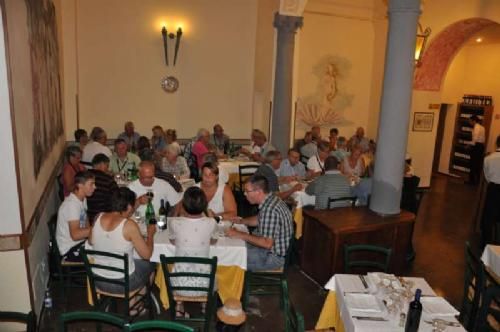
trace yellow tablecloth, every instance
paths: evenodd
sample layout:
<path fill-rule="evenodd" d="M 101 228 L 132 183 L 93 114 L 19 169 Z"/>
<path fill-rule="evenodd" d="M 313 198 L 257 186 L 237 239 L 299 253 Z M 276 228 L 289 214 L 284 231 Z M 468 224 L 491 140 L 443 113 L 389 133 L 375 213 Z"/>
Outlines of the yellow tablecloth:
<path fill-rule="evenodd" d="M 325 329 L 329 328 L 334 327 L 336 332 L 344 332 L 344 326 L 340 314 L 340 310 L 337 304 L 336 295 L 335 291 L 329 291 L 323 307 L 317 322 L 315 329 Z"/>
<path fill-rule="evenodd" d="M 232 189 L 234 188 L 238 188 L 239 186 L 239 174 L 237 173 L 230 173 L 228 177 L 228 181 L 227 185 Z"/>
<path fill-rule="evenodd" d="M 303 229 L 303 218 L 302 209 L 301 207 L 299 208 L 295 208 L 293 215 L 296 226 L 295 237 L 297 239 L 301 238 Z"/>
<path fill-rule="evenodd" d="M 241 299 L 244 282 L 245 270 L 244 270 L 238 266 L 217 266 L 216 279 L 218 289 L 218 293 L 223 303 L 229 298 Z M 165 282 L 163 272 L 159 263 L 155 280 L 155 283 L 158 287 L 160 291 L 160 299 L 165 310 L 168 310 L 169 306 L 169 302 L 166 283 Z"/>

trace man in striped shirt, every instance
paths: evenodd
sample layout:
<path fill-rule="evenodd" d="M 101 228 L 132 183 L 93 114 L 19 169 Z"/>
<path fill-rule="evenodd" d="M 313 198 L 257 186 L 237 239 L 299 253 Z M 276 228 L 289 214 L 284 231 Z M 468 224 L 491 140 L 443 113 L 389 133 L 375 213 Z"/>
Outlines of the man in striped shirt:
<path fill-rule="evenodd" d="M 252 175 L 244 185 L 244 192 L 247 199 L 251 204 L 259 204 L 259 215 L 243 219 L 236 217 L 233 221 L 237 223 L 245 224 L 249 226 L 256 226 L 256 230 L 251 234 L 239 231 L 233 228 L 227 229 L 227 236 L 235 238 L 239 238 L 247 242 L 247 270 L 252 271 L 257 271 L 277 269 L 284 267 L 285 257 L 293 231 L 293 222 L 292 215 L 286 204 L 279 198 L 270 192 L 268 182 L 265 177 L 258 175 Z"/>

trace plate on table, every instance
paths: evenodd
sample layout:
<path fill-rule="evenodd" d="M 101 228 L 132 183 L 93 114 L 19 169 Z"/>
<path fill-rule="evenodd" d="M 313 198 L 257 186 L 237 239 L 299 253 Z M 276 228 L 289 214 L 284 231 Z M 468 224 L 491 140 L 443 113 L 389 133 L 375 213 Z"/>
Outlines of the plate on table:
<path fill-rule="evenodd" d="M 372 273 L 368 273 L 366 278 L 368 282 L 370 290 L 374 292 L 381 288 L 392 289 L 402 289 L 401 283 L 395 275 L 378 272 L 374 272 Z"/>
<path fill-rule="evenodd" d="M 421 297 L 421 301 L 423 308 L 424 313 L 432 317 L 452 317 L 458 315 L 459 311 L 457 310 L 449 303 L 442 297 Z"/>

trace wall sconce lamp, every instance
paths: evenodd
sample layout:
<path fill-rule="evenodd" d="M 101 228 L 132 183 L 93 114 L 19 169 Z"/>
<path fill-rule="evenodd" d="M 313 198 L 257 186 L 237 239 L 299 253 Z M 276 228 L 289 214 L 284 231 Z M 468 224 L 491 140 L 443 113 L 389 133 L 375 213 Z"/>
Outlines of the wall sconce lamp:
<path fill-rule="evenodd" d="M 164 26 L 161 31 L 162 33 L 165 56 L 166 65 L 169 66 L 168 49 L 168 39 L 175 39 L 175 48 L 173 64 L 175 66 L 177 60 L 181 37 L 182 37 L 182 31 L 181 27 L 178 28 L 176 34 L 172 32 L 168 33 L 168 32 L 165 26 Z"/>
<path fill-rule="evenodd" d="M 415 65 L 419 67 L 421 59 L 424 52 L 427 41 L 428 38 L 431 33 L 431 30 L 428 26 L 424 31 L 420 23 L 418 23 L 418 30 L 416 38 L 415 59 Z"/>

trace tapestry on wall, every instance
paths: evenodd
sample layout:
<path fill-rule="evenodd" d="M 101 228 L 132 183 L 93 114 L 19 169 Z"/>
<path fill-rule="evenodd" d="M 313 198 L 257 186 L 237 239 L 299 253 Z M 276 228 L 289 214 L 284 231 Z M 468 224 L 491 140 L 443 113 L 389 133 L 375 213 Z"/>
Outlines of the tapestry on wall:
<path fill-rule="evenodd" d="M 30 55 L 33 97 L 33 114 L 34 128 L 32 136 L 32 143 L 34 167 L 34 174 L 37 178 L 44 161 L 48 158 L 52 149 L 63 133 L 63 122 L 59 62 L 59 51 L 57 35 L 55 8 L 51 0 L 25 0 L 27 8 L 27 18 L 29 37 Z"/>
<path fill-rule="evenodd" d="M 345 119 L 344 112 L 352 103 L 353 95 L 346 92 L 343 83 L 345 79 L 349 74 L 351 66 L 350 62 L 347 58 L 336 56 L 326 56 L 315 65 L 312 70 L 318 81 L 317 87 L 315 93 L 298 99 L 298 103 L 297 118 L 304 124 L 308 126 L 346 125 L 351 123 Z"/>

